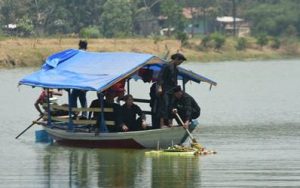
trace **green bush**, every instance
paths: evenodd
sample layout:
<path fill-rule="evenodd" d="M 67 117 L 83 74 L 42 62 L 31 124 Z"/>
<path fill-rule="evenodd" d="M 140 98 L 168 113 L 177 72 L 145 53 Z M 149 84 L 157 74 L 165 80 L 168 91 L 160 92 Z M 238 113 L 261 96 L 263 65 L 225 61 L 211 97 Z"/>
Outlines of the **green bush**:
<path fill-rule="evenodd" d="M 155 45 L 156 44 L 158 44 L 161 40 L 162 42 L 162 37 L 161 36 L 156 34 L 153 34 L 149 37 L 151 37 Z"/>
<path fill-rule="evenodd" d="M 281 45 L 281 43 L 279 39 L 278 38 L 274 38 L 272 39 L 271 48 L 275 49 L 279 49 Z"/>
<path fill-rule="evenodd" d="M 225 37 L 225 36 L 219 33 L 215 33 L 211 34 L 210 38 L 211 36 L 211 38 L 214 42 L 215 43 L 214 47 L 215 49 L 219 49 L 223 47 L 225 43 L 226 38 Z"/>
<path fill-rule="evenodd" d="M 260 35 L 256 37 L 256 42 L 261 48 L 266 45 L 267 45 L 269 41 L 266 34 L 260 34 Z"/>
<path fill-rule="evenodd" d="M 284 36 L 290 37 L 294 37 L 298 35 L 297 29 L 294 25 L 290 25 L 285 29 L 284 34 Z"/>
<path fill-rule="evenodd" d="M 177 32 L 176 35 L 176 39 L 179 40 L 180 40 L 181 44 L 181 46 L 186 46 L 188 43 L 188 35 L 186 33 L 182 32 Z"/>
<path fill-rule="evenodd" d="M 26 37 L 32 35 L 34 32 L 34 26 L 32 20 L 27 16 L 26 16 L 22 17 L 22 18 L 18 20 L 17 26 L 18 34 L 19 36 Z"/>
<path fill-rule="evenodd" d="M 211 39 L 209 35 L 205 35 L 207 36 L 203 37 L 200 45 L 205 48 L 209 47 L 208 46 L 208 44 L 211 40 Z"/>
<path fill-rule="evenodd" d="M 243 37 L 239 38 L 238 37 L 237 44 L 235 47 L 237 51 L 238 50 L 241 51 L 246 49 L 247 47 L 247 39 Z"/>
<path fill-rule="evenodd" d="M 89 26 L 91 27 L 83 28 L 81 29 L 79 35 L 80 37 L 85 38 L 97 38 L 101 37 L 101 34 L 98 28 L 94 26 Z"/>

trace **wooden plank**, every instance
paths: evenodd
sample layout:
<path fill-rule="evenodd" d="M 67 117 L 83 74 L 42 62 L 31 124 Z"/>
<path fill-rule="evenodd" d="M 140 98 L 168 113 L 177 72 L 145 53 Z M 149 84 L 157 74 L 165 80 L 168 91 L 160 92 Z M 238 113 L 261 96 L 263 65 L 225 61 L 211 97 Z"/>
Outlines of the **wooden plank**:
<path fill-rule="evenodd" d="M 142 111 L 143 113 L 148 115 L 152 115 L 151 111 Z"/>
<path fill-rule="evenodd" d="M 150 100 L 148 99 L 144 99 L 134 98 L 134 100 L 133 98 L 134 102 L 146 103 L 150 103 Z"/>
<path fill-rule="evenodd" d="M 72 111 L 75 112 L 80 112 L 84 111 L 91 112 L 100 112 L 102 111 L 101 108 L 72 108 Z M 69 109 L 69 107 L 68 106 L 64 106 L 53 104 L 55 105 L 51 105 L 51 107 L 55 110 L 59 110 L 68 111 Z M 113 112 L 113 108 L 104 108 L 104 112 Z"/>
<path fill-rule="evenodd" d="M 82 125 L 94 125 L 98 122 L 95 120 L 73 120 L 74 125 L 75 124 Z M 69 122 L 69 119 L 65 117 L 63 117 L 51 116 L 51 119 L 56 121 L 63 122 Z M 115 122 L 113 121 L 105 121 L 106 125 L 115 125 Z"/>

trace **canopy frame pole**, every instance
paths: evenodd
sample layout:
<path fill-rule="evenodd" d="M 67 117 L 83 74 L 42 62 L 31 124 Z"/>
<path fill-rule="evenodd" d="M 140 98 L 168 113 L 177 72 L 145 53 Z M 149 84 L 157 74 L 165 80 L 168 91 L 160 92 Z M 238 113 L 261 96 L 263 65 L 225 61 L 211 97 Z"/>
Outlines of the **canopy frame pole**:
<path fill-rule="evenodd" d="M 130 94 L 130 78 L 128 78 L 127 81 L 127 94 Z"/>
<path fill-rule="evenodd" d="M 50 104 L 50 92 L 49 88 L 46 88 L 47 94 L 47 117 L 48 121 L 47 119 L 47 124 L 50 128 L 51 126 L 51 113 L 50 109 L 51 111 Z"/>
<path fill-rule="evenodd" d="M 68 124 L 68 130 L 73 130 L 73 123 L 72 114 L 71 99 L 71 90 L 69 89 L 67 90 L 68 94 L 68 104 L 69 102 L 68 109 L 69 114 L 68 112 L 69 119 Z"/>
<path fill-rule="evenodd" d="M 108 129 L 105 122 L 104 115 L 104 94 L 102 92 L 97 96 L 100 98 L 98 98 L 100 102 L 101 112 L 100 114 L 99 112 L 99 119 L 102 121 L 99 121 L 99 128 L 100 132 L 108 132 Z"/>
<path fill-rule="evenodd" d="M 183 88 L 184 93 L 186 89 L 186 87 L 185 86 L 188 81 L 188 79 L 185 79 L 183 76 L 182 82 Z"/>

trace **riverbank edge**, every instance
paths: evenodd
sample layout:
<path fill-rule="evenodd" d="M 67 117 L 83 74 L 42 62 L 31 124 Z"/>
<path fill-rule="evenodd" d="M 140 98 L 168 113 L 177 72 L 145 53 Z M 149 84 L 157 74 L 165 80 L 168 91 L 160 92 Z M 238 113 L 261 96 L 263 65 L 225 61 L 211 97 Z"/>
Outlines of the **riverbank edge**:
<path fill-rule="evenodd" d="M 298 42 L 291 45 L 283 45 L 278 49 L 273 49 L 267 46 L 263 47 L 258 46 L 253 42 L 248 44 L 247 49 L 238 52 L 235 48 L 235 39 L 229 38 L 225 44 L 221 49 L 217 50 L 210 48 L 200 50 L 199 47 L 201 43 L 201 39 L 196 39 L 190 40 L 188 46 L 181 46 L 180 41 L 170 39 L 158 41 L 146 38 L 144 39 L 135 38 L 131 39 L 88 39 L 88 51 L 104 52 L 119 51 L 124 51 L 153 54 L 162 58 L 165 58 L 178 51 L 184 54 L 187 58 L 189 62 L 199 62 L 204 63 L 226 61 L 247 61 L 260 60 L 283 59 L 295 59 L 300 57 L 300 51 Z M 26 38 L 7 38 L 0 40 L 0 68 L 34 67 L 41 66 L 46 58 L 52 54 L 63 50 L 72 48 L 77 49 L 79 38 L 34 38 L 30 39 Z"/>

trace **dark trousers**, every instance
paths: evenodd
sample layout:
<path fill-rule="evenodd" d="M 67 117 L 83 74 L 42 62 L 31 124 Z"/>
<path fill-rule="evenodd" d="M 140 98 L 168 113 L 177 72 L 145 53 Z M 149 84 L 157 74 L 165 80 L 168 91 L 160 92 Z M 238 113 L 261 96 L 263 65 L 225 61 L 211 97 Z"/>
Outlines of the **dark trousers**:
<path fill-rule="evenodd" d="M 71 99 L 70 97 L 71 101 L 71 107 L 77 108 L 77 99 L 78 97 L 82 108 L 86 108 L 87 106 L 86 91 L 75 89 L 73 89 L 71 93 Z M 87 117 L 87 113 L 86 111 L 81 114 L 86 117 Z"/>
<path fill-rule="evenodd" d="M 162 118 L 166 119 L 170 119 L 171 117 L 171 102 L 173 95 L 173 93 L 169 92 L 170 93 L 165 93 L 162 95 L 160 109 L 161 107 L 160 112 L 160 114 Z"/>

